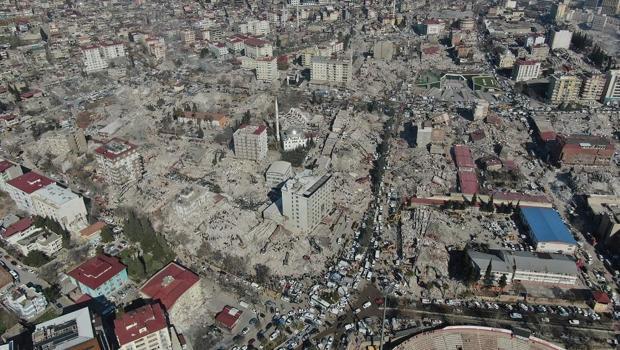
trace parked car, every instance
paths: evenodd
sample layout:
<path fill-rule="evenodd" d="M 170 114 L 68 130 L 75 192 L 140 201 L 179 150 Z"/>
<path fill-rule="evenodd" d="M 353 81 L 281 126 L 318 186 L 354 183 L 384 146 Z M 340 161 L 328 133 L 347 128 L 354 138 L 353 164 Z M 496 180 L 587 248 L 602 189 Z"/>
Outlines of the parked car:
<path fill-rule="evenodd" d="M 521 319 L 523 318 L 521 314 L 514 312 L 516 313 L 511 313 L 510 316 L 512 319 Z"/>

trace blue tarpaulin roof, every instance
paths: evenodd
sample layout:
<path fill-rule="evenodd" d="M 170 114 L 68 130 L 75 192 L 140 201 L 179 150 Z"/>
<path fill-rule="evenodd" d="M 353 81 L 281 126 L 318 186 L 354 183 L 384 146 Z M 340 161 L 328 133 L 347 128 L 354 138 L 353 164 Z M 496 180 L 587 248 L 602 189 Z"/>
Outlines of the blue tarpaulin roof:
<path fill-rule="evenodd" d="M 534 240 L 538 242 L 559 242 L 571 244 L 576 244 L 576 241 L 562 220 L 559 214 L 554 209 L 546 208 L 525 207 L 520 210 L 525 222 L 529 227 Z"/>

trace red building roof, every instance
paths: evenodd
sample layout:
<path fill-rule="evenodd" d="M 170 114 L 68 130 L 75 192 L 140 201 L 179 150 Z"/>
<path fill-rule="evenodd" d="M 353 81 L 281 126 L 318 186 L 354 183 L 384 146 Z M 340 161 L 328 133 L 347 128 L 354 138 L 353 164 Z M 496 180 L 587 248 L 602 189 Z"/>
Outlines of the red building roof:
<path fill-rule="evenodd" d="M 95 150 L 95 152 L 109 159 L 113 160 L 124 155 L 128 153 L 137 147 L 135 145 L 127 141 L 116 138 L 114 138 L 109 141 Z"/>
<path fill-rule="evenodd" d="M 163 310 L 159 304 L 155 304 L 151 305 L 146 305 L 125 314 L 121 318 L 114 320 L 114 330 L 120 346 L 124 345 L 166 328 L 167 324 Z"/>
<path fill-rule="evenodd" d="M 155 300 L 159 300 L 167 310 L 170 310 L 179 298 L 196 283 L 199 281 L 199 276 L 187 269 L 173 262 L 172 262 L 156 274 L 149 280 L 145 284 L 141 289 L 142 293 Z"/>
<path fill-rule="evenodd" d="M 74 278 L 74 279 L 92 289 L 96 289 L 126 268 L 117 258 L 111 257 L 104 255 L 99 255 L 88 260 L 69 272 L 68 275 Z"/>
<path fill-rule="evenodd" d="M 8 169 L 14 166 L 15 164 L 9 161 L 5 160 L 1 160 L 0 163 L 0 173 L 2 173 L 6 171 Z"/>
<path fill-rule="evenodd" d="M 454 153 L 455 162 L 457 167 L 460 168 L 464 167 L 475 168 L 475 164 L 473 160 L 471 152 L 468 146 L 461 145 L 454 145 L 453 149 Z"/>
<path fill-rule="evenodd" d="M 29 172 L 6 182 L 10 185 L 28 194 L 30 194 L 34 192 L 55 182 L 55 181 L 37 173 L 33 172 Z"/>
<path fill-rule="evenodd" d="M 249 46 L 256 47 L 262 47 L 268 44 L 268 42 L 257 38 L 249 38 L 244 41 L 244 44 Z"/>
<path fill-rule="evenodd" d="M 236 325 L 242 313 L 242 311 L 227 305 L 216 315 L 215 320 L 223 326 L 230 330 L 232 330 Z"/>
<path fill-rule="evenodd" d="M 2 235 L 5 239 L 10 237 L 17 233 L 22 232 L 28 229 L 32 226 L 33 222 L 32 218 L 30 217 L 25 217 L 16 222 L 8 227 L 2 234 Z"/>
<path fill-rule="evenodd" d="M 592 292 L 593 299 L 598 303 L 603 304 L 610 304 L 611 301 L 609 297 L 605 292 L 601 291 L 596 291 Z"/>
<path fill-rule="evenodd" d="M 463 169 L 458 171 L 458 176 L 460 188 L 461 192 L 465 194 L 474 194 L 478 192 L 479 188 L 477 177 L 475 170 L 471 169 Z"/>

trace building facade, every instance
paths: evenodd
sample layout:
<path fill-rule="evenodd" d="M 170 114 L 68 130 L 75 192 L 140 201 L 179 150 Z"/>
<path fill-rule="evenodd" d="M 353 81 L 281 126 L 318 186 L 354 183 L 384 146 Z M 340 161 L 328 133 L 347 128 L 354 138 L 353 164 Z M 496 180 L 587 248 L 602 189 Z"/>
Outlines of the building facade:
<path fill-rule="evenodd" d="M 579 101 L 579 95 L 582 81 L 579 77 L 572 75 L 563 75 L 555 74 L 550 76 L 548 89 L 547 92 L 547 97 L 550 104 L 573 103 Z"/>
<path fill-rule="evenodd" d="M 82 229 L 88 226 L 87 212 L 83 198 L 79 195 L 66 188 L 61 187 L 54 183 L 37 191 L 32 194 L 32 198 L 34 213 L 39 216 L 52 218 L 62 225 L 64 228 L 73 233 L 77 233 Z"/>
<path fill-rule="evenodd" d="M 602 99 L 605 86 L 606 79 L 603 74 L 593 73 L 586 73 L 581 76 L 582 82 L 580 92 L 580 99 L 583 101 L 599 101 Z"/>
<path fill-rule="evenodd" d="M 72 283 L 78 286 L 80 290 L 83 294 L 87 294 L 94 298 L 101 296 L 109 296 L 124 286 L 128 280 L 127 269 L 118 259 L 104 255 L 98 255 L 88 260 L 67 273 Z"/>
<path fill-rule="evenodd" d="M 114 330 L 121 350 L 163 350 L 172 349 L 172 345 L 169 327 L 163 310 L 159 304 L 150 304 L 126 313 L 114 321 Z"/>
<path fill-rule="evenodd" d="M 330 59 L 323 57 L 312 57 L 311 76 L 311 81 L 318 83 L 326 83 L 346 85 L 352 80 L 352 63 L 350 60 Z"/>
<path fill-rule="evenodd" d="M 78 129 L 73 130 L 65 129 L 50 133 L 50 134 L 46 139 L 50 153 L 56 156 L 60 156 L 72 153 L 79 155 L 86 153 L 87 149 L 87 142 L 82 129 Z"/>
<path fill-rule="evenodd" d="M 267 131 L 265 126 L 253 126 L 247 125 L 239 128 L 233 135 L 233 139 L 235 155 L 237 158 L 254 160 L 257 161 L 261 160 L 266 157 L 268 147 L 267 142 Z"/>
<path fill-rule="evenodd" d="M 308 233 L 316 228 L 333 207 L 333 187 L 331 174 L 324 175 L 320 177 L 315 176 L 311 176 L 307 173 L 302 173 L 294 178 L 287 180 L 282 188 L 282 202 L 283 214 L 288 220 L 287 228 L 294 232 L 303 233 Z"/>
<path fill-rule="evenodd" d="M 7 191 L 6 184 L 9 181 L 19 176 L 23 175 L 23 173 L 20 165 L 11 162 L 6 160 L 0 160 L 0 191 Z"/>
<path fill-rule="evenodd" d="M 45 187 L 55 183 L 53 180 L 34 172 L 28 172 L 7 182 L 6 190 L 19 209 L 26 211 L 33 214 L 35 211 L 32 196 L 33 193 Z"/>
<path fill-rule="evenodd" d="M 276 187 L 293 176 L 294 175 L 291 163 L 284 161 L 274 161 L 267 170 L 265 176 L 267 185 L 272 187 Z"/>
<path fill-rule="evenodd" d="M 44 295 L 36 291 L 33 287 L 29 287 L 25 285 L 18 285 L 3 298 L 3 305 L 13 312 L 22 319 L 27 320 L 32 320 L 44 313 L 48 304 Z"/>
<path fill-rule="evenodd" d="M 132 182 L 137 181 L 142 178 L 143 170 L 142 158 L 138 152 L 136 146 L 125 140 L 114 138 L 95 150 L 96 154 L 97 164 L 99 174 L 104 178 L 107 183 L 117 186 L 122 186 Z"/>
<path fill-rule="evenodd" d="M 550 44 L 551 50 L 562 49 L 569 50 L 572 37 L 572 32 L 565 30 L 555 30 L 551 31 Z"/>
<path fill-rule="evenodd" d="M 517 82 L 525 81 L 533 79 L 537 79 L 540 75 L 541 71 L 541 63 L 537 61 L 531 60 L 518 60 L 514 65 L 512 77 Z"/>
<path fill-rule="evenodd" d="M 611 70 L 607 72 L 605 88 L 604 91 L 603 102 L 616 102 L 620 101 L 620 68 L 615 70 Z"/>
<path fill-rule="evenodd" d="M 604 137 L 592 135 L 559 135 L 556 139 L 556 143 L 553 155 L 555 160 L 565 165 L 600 166 L 608 166 L 612 160 L 615 150 L 614 142 Z"/>
<path fill-rule="evenodd" d="M 256 68 L 256 74 L 257 80 L 268 82 L 273 82 L 278 80 L 279 76 L 277 66 L 277 57 L 260 57 L 255 60 Z"/>
<path fill-rule="evenodd" d="M 272 44 L 264 40 L 259 39 L 255 38 L 249 38 L 244 40 L 245 56 L 255 59 L 262 57 L 269 57 L 273 56 L 273 48 Z"/>

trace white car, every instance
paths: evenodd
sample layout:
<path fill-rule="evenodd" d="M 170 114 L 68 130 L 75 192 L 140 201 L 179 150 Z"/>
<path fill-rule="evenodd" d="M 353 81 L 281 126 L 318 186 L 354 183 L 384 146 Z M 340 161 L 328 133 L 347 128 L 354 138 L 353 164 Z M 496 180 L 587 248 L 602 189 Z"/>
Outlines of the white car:
<path fill-rule="evenodd" d="M 362 307 L 365 309 L 366 309 L 371 306 L 371 302 L 369 301 L 365 303 L 364 303 Z"/>
<path fill-rule="evenodd" d="M 572 325 L 579 325 L 580 323 L 580 321 L 575 319 L 571 319 L 570 321 L 569 319 L 569 324 Z"/>
<path fill-rule="evenodd" d="M 512 319 L 521 319 L 523 318 L 521 314 L 519 313 L 511 313 L 510 316 Z"/>

